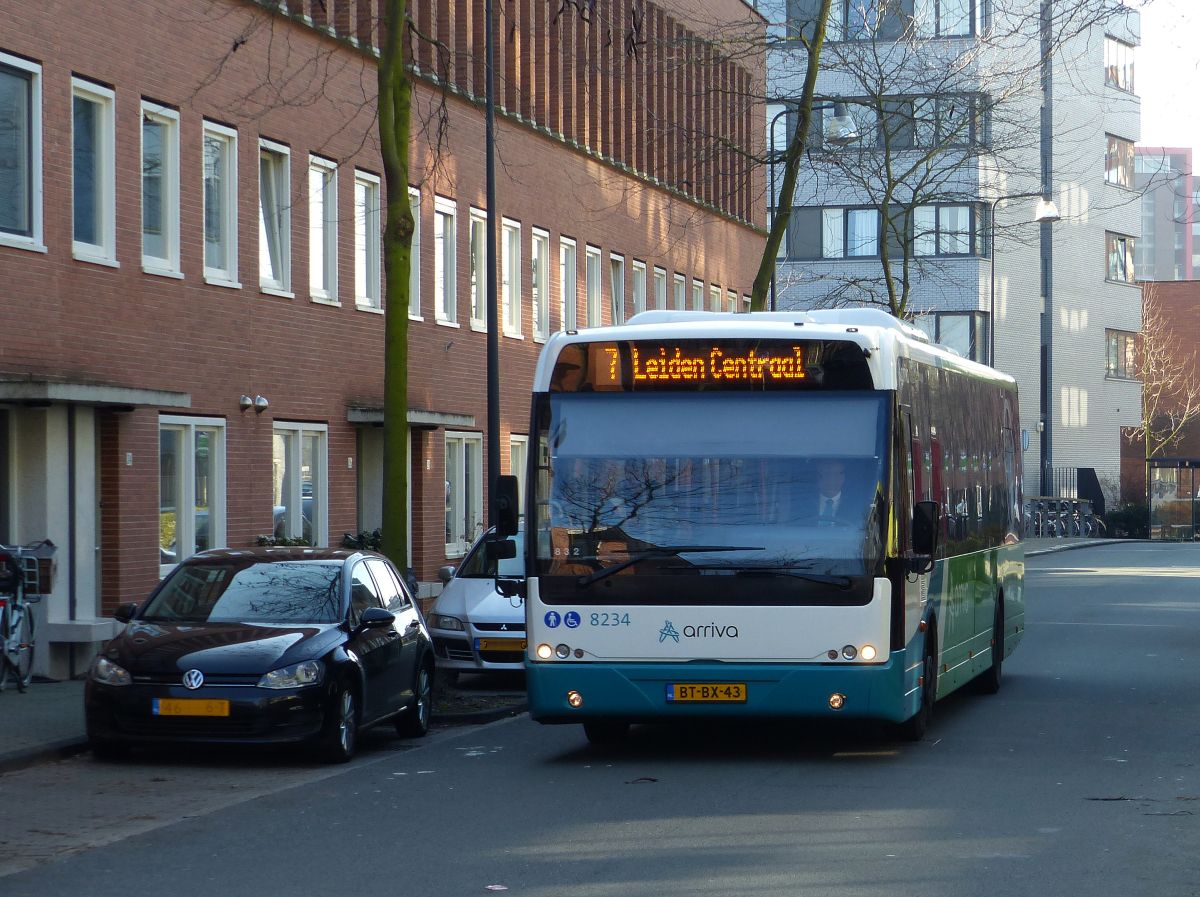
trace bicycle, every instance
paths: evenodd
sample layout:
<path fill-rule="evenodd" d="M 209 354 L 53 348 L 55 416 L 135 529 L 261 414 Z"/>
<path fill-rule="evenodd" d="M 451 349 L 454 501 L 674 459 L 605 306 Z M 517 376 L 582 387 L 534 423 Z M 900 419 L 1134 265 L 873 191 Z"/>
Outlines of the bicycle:
<path fill-rule="evenodd" d="M 39 560 L 53 555 L 54 545 L 48 540 L 33 545 L 9 547 L 0 545 L 0 691 L 4 690 L 12 680 L 19 692 L 23 692 L 32 681 L 36 642 L 36 623 L 31 605 L 41 601 L 40 569 Z"/>

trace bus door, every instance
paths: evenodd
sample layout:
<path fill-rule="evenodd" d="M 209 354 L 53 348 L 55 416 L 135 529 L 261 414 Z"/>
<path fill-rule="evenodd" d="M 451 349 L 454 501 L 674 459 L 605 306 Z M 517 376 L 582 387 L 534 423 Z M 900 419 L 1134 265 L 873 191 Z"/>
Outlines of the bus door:
<path fill-rule="evenodd" d="M 893 488 L 894 503 L 893 510 L 897 528 L 899 557 L 905 559 L 912 555 L 912 515 L 915 502 L 924 498 L 927 479 L 924 468 L 925 452 L 919 425 L 914 423 L 910 409 L 902 405 L 900 410 L 895 444 L 896 458 Z M 907 644 L 912 638 L 923 614 L 928 591 L 929 574 L 909 574 L 906 569 L 901 579 L 903 591 L 903 621 L 902 644 Z"/>

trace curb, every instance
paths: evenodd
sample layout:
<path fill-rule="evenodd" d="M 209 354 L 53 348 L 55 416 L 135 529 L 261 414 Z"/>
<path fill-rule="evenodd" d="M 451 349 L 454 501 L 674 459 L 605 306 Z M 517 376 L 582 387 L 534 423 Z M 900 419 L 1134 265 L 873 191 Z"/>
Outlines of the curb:
<path fill-rule="evenodd" d="M 1139 543 L 1153 541 L 1144 539 L 1108 538 L 1101 538 L 1087 541 L 1048 546 L 1026 551 L 1024 556 L 1031 557 L 1077 549 L 1116 544 Z"/>
<path fill-rule="evenodd" d="M 456 726 L 487 723 L 501 719 L 520 715 L 528 711 L 528 704 L 524 702 L 478 711 L 455 713 L 434 713 L 431 717 L 431 723 L 449 726 Z"/>
<path fill-rule="evenodd" d="M 9 752 L 0 756 L 0 774 L 21 770 L 47 761 L 65 759 L 88 751 L 88 740 L 84 737 L 49 742 L 35 747 Z"/>

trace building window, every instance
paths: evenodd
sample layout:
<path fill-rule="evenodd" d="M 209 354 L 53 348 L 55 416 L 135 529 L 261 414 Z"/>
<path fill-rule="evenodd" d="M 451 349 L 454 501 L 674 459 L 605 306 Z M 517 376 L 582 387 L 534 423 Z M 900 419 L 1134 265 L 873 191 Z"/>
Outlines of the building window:
<path fill-rule="evenodd" d="M 413 222 L 410 251 L 409 300 L 409 319 L 421 320 L 420 280 L 421 262 L 420 250 L 421 238 L 421 205 L 420 192 L 415 188 L 409 187 L 409 198 L 410 212 Z"/>
<path fill-rule="evenodd" d="M 506 336 L 521 338 L 521 294 L 522 290 L 521 271 L 521 226 L 519 222 L 502 218 L 501 244 L 503 331 Z"/>
<path fill-rule="evenodd" d="M 737 294 L 735 290 L 726 290 L 726 311 L 730 313 L 738 313 L 738 305 Z"/>
<path fill-rule="evenodd" d="M 148 272 L 177 276 L 180 270 L 179 255 L 179 112 L 143 101 L 141 158 L 142 170 L 142 266 Z"/>
<path fill-rule="evenodd" d="M 647 265 L 643 262 L 635 260 L 632 263 L 632 293 L 633 313 L 637 314 L 646 310 Z"/>
<path fill-rule="evenodd" d="M 550 331 L 549 294 L 549 233 L 543 230 L 533 229 L 531 245 L 531 274 L 533 329 L 534 337 L 539 340 L 547 340 Z"/>
<path fill-rule="evenodd" d="M 259 253 L 260 287 L 265 290 L 279 291 L 290 295 L 290 236 L 291 232 L 290 153 L 288 147 L 266 140 L 260 140 L 259 165 L 260 208 L 259 221 Z"/>
<path fill-rule="evenodd" d="M 72 78 L 72 178 L 73 200 L 73 253 L 76 258 L 111 263 L 115 262 L 115 137 L 114 133 L 115 95 L 110 89 Z"/>
<path fill-rule="evenodd" d="M 564 330 L 577 330 L 577 245 L 574 240 L 567 238 L 560 238 L 560 320 Z"/>
<path fill-rule="evenodd" d="M 692 279 L 691 296 L 692 310 L 699 311 L 704 310 L 704 285 L 702 280 Z"/>
<path fill-rule="evenodd" d="M 665 269 L 655 267 L 653 274 L 654 307 L 659 310 L 663 310 L 667 308 L 667 273 Z"/>
<path fill-rule="evenodd" d="M 355 171 L 355 300 L 357 305 L 364 308 L 382 309 L 381 275 L 381 194 L 379 177 L 366 172 Z"/>
<path fill-rule="evenodd" d="M 585 280 L 586 326 L 595 327 L 602 325 L 601 287 L 601 249 L 588 245 L 585 251 Z"/>
<path fill-rule="evenodd" d="M 863 135 L 856 145 L 886 147 L 892 150 L 982 146 L 988 142 L 988 123 L 987 100 L 979 95 L 965 94 L 941 97 L 891 98 L 883 100 L 883 114 L 877 119 L 873 111 L 866 107 L 856 107 L 853 113 Z"/>
<path fill-rule="evenodd" d="M 205 279 L 209 282 L 229 286 L 241 286 L 237 282 L 237 189 L 236 130 L 205 121 L 203 137 L 203 163 L 204 183 L 203 202 Z"/>
<path fill-rule="evenodd" d="M 686 278 L 684 274 L 676 273 L 673 278 L 673 308 L 676 310 L 686 310 Z"/>
<path fill-rule="evenodd" d="M 1136 364 L 1136 333 L 1113 330 L 1106 330 L 1106 363 L 1105 374 L 1109 377 L 1123 379 L 1137 379 L 1138 375 Z"/>
<path fill-rule="evenodd" d="M 1130 93 L 1135 92 L 1134 73 L 1134 47 L 1127 43 L 1106 35 L 1105 42 L 1104 62 L 1105 70 L 1105 84 Z"/>
<path fill-rule="evenodd" d="M 433 241 L 434 245 L 434 292 L 435 316 L 438 321 L 452 323 L 457 322 L 456 305 L 456 205 L 453 200 L 435 196 Z"/>
<path fill-rule="evenodd" d="M 977 361 L 984 361 L 987 348 L 987 318 L 983 312 L 938 312 L 916 317 L 912 323 L 926 333 L 932 341 L 953 350 L 963 357 Z"/>
<path fill-rule="evenodd" d="M 309 201 L 309 249 L 310 295 L 314 300 L 337 304 L 337 224 L 336 163 L 317 157 L 310 157 L 308 173 Z"/>
<path fill-rule="evenodd" d="M 1135 279 L 1135 252 L 1136 240 L 1131 237 L 1110 233 L 1106 233 L 1107 280 L 1116 282 L 1133 283 Z"/>
<path fill-rule="evenodd" d="M 41 250 L 41 174 L 42 160 L 41 137 L 41 68 L 26 61 L 0 52 L 0 244 Z"/>
<path fill-rule="evenodd" d="M 470 212 L 470 279 L 471 287 L 470 299 L 471 305 L 470 318 L 471 328 L 486 331 L 488 325 L 486 304 L 487 264 L 487 221 L 486 212 L 472 208 Z"/>
<path fill-rule="evenodd" d="M 483 443 L 481 433 L 457 433 L 448 431 L 445 435 L 445 468 L 446 486 L 445 519 L 446 529 L 445 550 L 447 556 L 462 556 L 483 529 L 482 466 Z"/>
<path fill-rule="evenodd" d="M 159 420 L 159 492 L 160 575 L 164 575 L 174 566 L 197 552 L 226 545 L 225 488 L 225 460 L 224 421 L 218 419 L 163 416 Z"/>
<path fill-rule="evenodd" d="M 715 312 L 720 312 L 722 309 L 722 291 L 720 285 L 709 285 L 709 310 Z"/>
<path fill-rule="evenodd" d="M 611 322 L 618 325 L 624 321 L 625 299 L 624 279 L 625 265 L 624 257 L 610 252 L 609 256 L 610 266 L 610 278 Z"/>
<path fill-rule="evenodd" d="M 525 491 L 526 470 L 528 455 L 528 435 L 510 435 L 509 460 L 509 473 L 517 479 L 518 504 L 519 514 L 523 514 Z"/>
<path fill-rule="evenodd" d="M 1107 144 L 1105 160 L 1105 178 L 1108 183 L 1124 187 L 1131 187 L 1133 183 L 1133 171 L 1135 154 L 1133 141 L 1107 134 Z"/>
<path fill-rule="evenodd" d="M 272 461 L 273 533 L 276 538 L 301 538 L 311 545 L 321 547 L 328 545 L 328 531 L 326 510 L 327 492 L 327 426 L 319 424 L 276 421 L 273 428 Z"/>
<path fill-rule="evenodd" d="M 831 13 L 829 40 L 896 40 L 911 32 L 922 38 L 968 36 L 978 33 L 984 13 L 983 6 L 986 0 L 884 0 L 834 0 Z"/>
<path fill-rule="evenodd" d="M 919 206 L 913 209 L 911 238 L 914 256 L 962 256 L 974 254 L 977 245 L 978 225 L 976 207 L 969 205 L 939 205 L 935 206 Z"/>

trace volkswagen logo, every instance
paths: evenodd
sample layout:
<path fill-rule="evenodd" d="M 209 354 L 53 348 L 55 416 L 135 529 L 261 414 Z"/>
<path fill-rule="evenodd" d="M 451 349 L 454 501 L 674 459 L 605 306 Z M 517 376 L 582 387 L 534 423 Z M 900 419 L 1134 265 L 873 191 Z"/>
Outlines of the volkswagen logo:
<path fill-rule="evenodd" d="M 199 669 L 193 669 L 186 672 L 183 676 L 182 682 L 185 687 L 191 690 L 199 689 L 204 684 L 204 675 Z"/>

